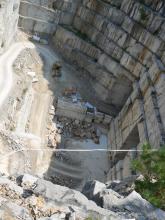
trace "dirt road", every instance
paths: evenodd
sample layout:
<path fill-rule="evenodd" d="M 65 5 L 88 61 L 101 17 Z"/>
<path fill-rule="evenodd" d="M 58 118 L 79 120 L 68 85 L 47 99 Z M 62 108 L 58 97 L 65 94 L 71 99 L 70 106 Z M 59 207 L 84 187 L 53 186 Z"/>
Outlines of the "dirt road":
<path fill-rule="evenodd" d="M 13 63 L 21 51 L 26 48 L 34 48 L 34 46 L 32 43 L 28 42 L 22 42 L 20 43 L 16 43 L 11 46 L 9 50 L 0 57 L 0 106 L 2 105 L 4 101 L 7 97 L 11 89 L 12 85 L 13 74 L 13 70 L 12 67 Z"/>

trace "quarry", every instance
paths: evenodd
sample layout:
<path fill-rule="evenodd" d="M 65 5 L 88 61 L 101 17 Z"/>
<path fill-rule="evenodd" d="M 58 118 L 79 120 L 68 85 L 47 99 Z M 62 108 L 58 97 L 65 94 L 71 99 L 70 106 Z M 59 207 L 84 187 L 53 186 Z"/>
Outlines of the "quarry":
<path fill-rule="evenodd" d="M 5 220 L 58 220 L 62 219 L 75 220 L 134 220 L 165 220 L 165 211 L 155 207 L 136 192 L 134 182 L 143 177 L 131 167 L 132 161 L 139 157 L 144 143 L 148 143 L 152 146 L 153 150 L 162 148 L 165 144 L 165 0 L 0 0 L 0 146 L 0 219 Z"/>

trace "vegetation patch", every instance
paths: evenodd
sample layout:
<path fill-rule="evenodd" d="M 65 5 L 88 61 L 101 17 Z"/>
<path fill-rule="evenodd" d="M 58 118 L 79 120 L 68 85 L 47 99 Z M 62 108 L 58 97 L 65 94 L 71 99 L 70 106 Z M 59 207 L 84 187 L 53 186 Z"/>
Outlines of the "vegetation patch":
<path fill-rule="evenodd" d="M 145 144 L 143 147 L 143 151 L 138 160 L 132 161 L 133 169 L 139 172 L 144 176 L 144 180 L 142 181 L 136 181 L 135 183 L 135 187 L 136 191 L 140 193 L 142 196 L 144 198 L 157 207 L 162 209 L 165 210 L 165 147 L 162 147 L 158 150 L 152 150 L 152 148 L 149 144 Z"/>
<path fill-rule="evenodd" d="M 140 20 L 145 24 L 148 22 L 149 16 L 146 11 L 144 7 L 145 6 L 141 6 L 139 10 L 140 12 Z"/>

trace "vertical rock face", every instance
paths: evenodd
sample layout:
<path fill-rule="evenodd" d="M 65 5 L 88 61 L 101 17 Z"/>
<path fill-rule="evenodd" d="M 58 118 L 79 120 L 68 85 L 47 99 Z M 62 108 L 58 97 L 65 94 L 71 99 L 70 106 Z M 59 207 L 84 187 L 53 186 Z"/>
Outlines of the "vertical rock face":
<path fill-rule="evenodd" d="M 9 46 L 12 41 L 17 29 L 17 27 L 19 16 L 19 10 L 20 0 L 4 0 L 0 1 L 0 54 L 4 52 L 7 47 Z"/>
<path fill-rule="evenodd" d="M 78 6 L 72 24 L 63 26 L 59 24 L 53 38 L 55 46 L 59 49 L 66 58 L 80 67 L 91 77 L 91 84 L 97 95 L 97 98 L 107 104 L 106 109 L 101 108 L 104 105 L 99 105 L 101 109 L 115 116 L 111 123 L 109 133 L 109 149 L 116 150 L 128 150 L 127 152 L 113 152 L 111 155 L 111 168 L 108 175 L 108 179 L 121 179 L 132 174 L 130 166 L 130 160 L 136 158 L 136 153 L 130 153 L 129 150 L 133 149 L 140 149 L 145 141 L 150 142 L 153 147 L 157 148 L 165 143 L 165 99 L 163 95 L 165 92 L 165 32 L 165 2 L 161 0 L 155 1 L 145 0 L 141 1 L 135 0 L 82 0 Z"/>
<path fill-rule="evenodd" d="M 28 1 L 21 0 L 20 11 L 19 27 L 26 31 L 37 32 L 44 34 L 52 34 L 54 33 L 56 29 L 58 24 L 71 24 L 78 4 L 80 0 L 67 0 L 69 1 L 63 0 L 41 0 L 43 1 L 37 0 L 26 0 Z"/>

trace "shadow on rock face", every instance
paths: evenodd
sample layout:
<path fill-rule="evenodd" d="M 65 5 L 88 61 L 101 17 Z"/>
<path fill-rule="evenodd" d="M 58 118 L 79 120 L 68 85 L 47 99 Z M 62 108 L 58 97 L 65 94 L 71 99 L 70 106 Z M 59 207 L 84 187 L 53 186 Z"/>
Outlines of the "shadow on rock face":
<path fill-rule="evenodd" d="M 81 163 L 76 158 L 76 153 L 72 152 L 62 152 L 58 153 L 58 152 L 52 155 L 51 161 L 49 167 L 47 171 L 44 175 L 45 179 L 50 181 L 56 184 L 68 187 L 74 189 L 81 185 L 82 179 L 83 179 L 81 167 Z"/>

